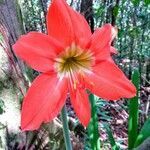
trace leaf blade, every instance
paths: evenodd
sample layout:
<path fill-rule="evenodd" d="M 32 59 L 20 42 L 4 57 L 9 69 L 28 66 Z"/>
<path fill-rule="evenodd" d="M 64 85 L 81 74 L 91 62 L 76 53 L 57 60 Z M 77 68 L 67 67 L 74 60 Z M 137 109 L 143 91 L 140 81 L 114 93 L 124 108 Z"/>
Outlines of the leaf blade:
<path fill-rule="evenodd" d="M 93 149 L 91 150 L 100 150 L 100 142 L 99 137 L 98 124 L 97 109 L 96 103 L 95 100 L 95 96 L 92 94 L 91 93 L 89 97 L 91 104 L 91 111 L 92 109 L 91 116 L 91 120 L 89 125 L 87 129 L 88 130 L 88 134 L 91 148 Z"/>
<path fill-rule="evenodd" d="M 107 123 L 103 123 L 103 125 L 107 133 L 110 143 L 110 144 L 112 148 L 112 150 L 119 150 L 119 148 L 116 143 L 111 130 L 109 125 Z"/>
<path fill-rule="evenodd" d="M 137 90 L 137 92 L 136 96 L 130 99 L 128 107 L 129 109 L 129 114 L 128 129 L 128 148 L 130 149 L 134 148 L 134 144 L 136 140 L 138 133 L 138 126 L 139 110 L 139 103 L 138 105 L 139 101 L 138 96 L 139 92 L 140 76 L 139 72 L 138 70 L 134 70 L 133 74 L 132 75 L 132 81 L 135 86 Z"/>
<path fill-rule="evenodd" d="M 138 136 L 137 137 L 137 138 L 134 145 L 135 148 L 144 142 L 144 140 L 145 140 L 150 137 L 150 118 L 148 118 L 146 122 L 144 124 Z"/>

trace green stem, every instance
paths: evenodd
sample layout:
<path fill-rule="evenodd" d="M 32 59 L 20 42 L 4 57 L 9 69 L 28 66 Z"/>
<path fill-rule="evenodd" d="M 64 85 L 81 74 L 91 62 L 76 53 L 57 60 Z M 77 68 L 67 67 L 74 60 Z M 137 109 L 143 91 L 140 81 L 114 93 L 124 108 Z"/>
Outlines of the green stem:
<path fill-rule="evenodd" d="M 134 147 L 134 145 L 138 135 L 138 126 L 139 110 L 139 101 L 138 96 L 139 92 L 140 78 L 139 79 L 140 75 L 138 70 L 134 70 L 133 74 L 132 75 L 132 81 L 135 86 L 137 90 L 137 92 L 136 96 L 130 99 L 128 109 L 129 107 L 129 114 L 128 129 L 128 147 L 129 149 L 133 149 Z"/>
<path fill-rule="evenodd" d="M 63 131 L 65 142 L 66 150 L 72 150 L 72 147 L 70 138 L 68 125 L 67 118 L 67 114 L 66 107 L 64 104 L 64 108 L 63 106 L 61 113 L 61 117 L 63 125 Z"/>
<path fill-rule="evenodd" d="M 100 150 L 100 142 L 99 135 L 98 124 L 97 109 L 96 102 L 95 98 L 93 94 L 90 94 L 89 98 L 91 103 L 91 111 L 92 109 L 91 114 L 91 119 L 90 123 L 88 127 L 88 133 L 90 140 L 91 149 L 94 150 Z"/>

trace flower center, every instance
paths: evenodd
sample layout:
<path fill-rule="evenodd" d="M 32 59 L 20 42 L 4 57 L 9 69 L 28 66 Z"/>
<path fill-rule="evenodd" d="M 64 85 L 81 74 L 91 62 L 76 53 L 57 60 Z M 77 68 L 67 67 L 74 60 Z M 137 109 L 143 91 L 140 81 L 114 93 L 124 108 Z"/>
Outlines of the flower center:
<path fill-rule="evenodd" d="M 77 46 L 73 43 L 70 47 L 66 48 L 64 52 L 60 54 L 58 58 L 55 59 L 55 67 L 57 72 L 60 76 L 62 75 L 67 77 L 69 76 L 73 76 L 73 74 L 78 73 L 83 73 L 91 69 L 92 63 L 93 65 L 94 58 L 92 53 L 88 50 L 86 50 L 86 51 Z"/>

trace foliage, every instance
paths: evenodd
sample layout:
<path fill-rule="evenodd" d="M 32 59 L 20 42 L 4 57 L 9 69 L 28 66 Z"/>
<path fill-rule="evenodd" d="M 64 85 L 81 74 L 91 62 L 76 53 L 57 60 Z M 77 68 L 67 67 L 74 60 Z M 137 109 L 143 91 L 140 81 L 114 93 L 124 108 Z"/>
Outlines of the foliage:
<path fill-rule="evenodd" d="M 30 1 L 26 0 L 22 0 L 21 3 L 22 12 L 23 20 L 25 24 L 24 24 L 25 26 L 24 27 L 26 32 L 33 31 L 37 31 L 37 30 L 39 31 L 46 32 L 45 18 L 44 9 L 42 3 L 42 1 L 38 0 L 28 0 Z"/>
<path fill-rule="evenodd" d="M 106 131 L 111 145 L 112 149 L 113 150 L 119 150 L 119 148 L 116 143 L 111 130 L 110 127 L 107 123 L 103 123 L 103 125 Z"/>
<path fill-rule="evenodd" d="M 116 19 L 116 25 L 119 29 L 119 33 L 117 38 L 117 42 L 115 44 L 119 50 L 119 54 L 118 61 L 124 60 L 122 59 L 126 58 L 130 58 L 131 52 L 133 57 L 134 54 L 134 59 L 136 59 L 143 62 L 143 59 L 145 59 L 150 56 L 150 52 L 148 50 L 149 40 L 149 35 L 147 31 L 149 30 L 150 22 L 148 21 L 149 19 L 149 12 L 150 8 L 149 5 L 145 5 L 145 3 L 146 2 L 137 0 L 129 1 L 121 0 L 123 1 L 119 1 L 119 5 L 115 4 L 115 1 L 111 2 L 101 2 L 97 1 L 97 2 L 94 6 L 95 13 L 94 14 L 95 22 L 96 26 L 100 26 L 106 22 L 112 22 L 112 15 L 114 15 Z"/>
<path fill-rule="evenodd" d="M 96 100 L 96 96 L 95 96 L 92 94 L 91 93 L 89 97 L 91 104 L 91 108 L 92 112 L 91 113 L 91 119 L 90 124 L 89 124 L 87 129 L 88 131 L 88 136 L 90 144 L 91 149 L 95 150 L 99 150 L 100 148 L 100 141 L 99 136 L 98 132 L 99 134 L 98 127 L 98 122 L 97 111 Z"/>
<path fill-rule="evenodd" d="M 132 77 L 132 81 L 135 86 L 136 86 L 137 92 L 136 96 L 129 101 L 129 107 L 128 105 L 129 110 L 129 114 L 128 127 L 128 145 L 129 149 L 132 149 L 134 146 L 134 144 L 136 140 L 138 133 L 138 127 L 139 111 L 139 98 L 138 100 L 139 92 L 139 83 L 140 85 L 139 76 L 139 71 L 135 70 L 134 71 Z"/>
<path fill-rule="evenodd" d="M 1 98 L 0 100 L 0 116 L 3 112 L 4 114 L 4 102 Z"/>
<path fill-rule="evenodd" d="M 149 133 L 150 129 L 150 118 L 148 118 L 146 122 L 144 124 L 138 136 L 137 137 L 137 138 L 134 145 L 135 148 L 140 145 L 143 141 L 150 137 L 150 131 Z"/>

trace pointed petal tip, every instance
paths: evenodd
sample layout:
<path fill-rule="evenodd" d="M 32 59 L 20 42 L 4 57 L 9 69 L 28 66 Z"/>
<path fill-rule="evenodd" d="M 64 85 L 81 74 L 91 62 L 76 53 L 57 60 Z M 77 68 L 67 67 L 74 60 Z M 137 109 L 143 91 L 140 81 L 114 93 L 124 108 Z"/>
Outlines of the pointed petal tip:
<path fill-rule="evenodd" d="M 128 80 L 126 76 L 123 73 L 113 62 L 109 61 L 106 61 L 102 62 L 95 67 L 93 73 L 89 74 L 87 74 L 87 78 L 85 78 L 86 83 L 87 81 L 86 88 L 88 89 L 93 93 L 98 96 L 104 99 L 109 100 L 118 100 L 121 98 L 131 98 L 135 96 L 136 94 L 136 89 L 132 82 Z M 89 80 L 93 82 L 89 84 Z M 108 68 L 107 70 L 105 69 Z M 102 84 L 99 84 L 100 83 Z"/>
<path fill-rule="evenodd" d="M 113 54 L 118 54 L 118 52 L 115 48 L 111 46 L 110 48 L 110 52 Z"/>
<path fill-rule="evenodd" d="M 137 90 L 133 83 L 129 80 L 128 79 L 128 83 L 125 84 L 127 84 L 129 88 L 128 89 L 128 94 L 125 94 L 127 95 L 123 98 L 132 98 L 136 96 L 137 92 Z M 127 81 L 126 80 L 126 82 L 127 82 Z"/>
<path fill-rule="evenodd" d="M 34 129 L 23 127 L 21 125 L 21 131 L 23 132 L 30 131 L 34 130 Z"/>
<path fill-rule="evenodd" d="M 117 98 L 114 98 L 108 99 L 106 100 L 112 101 L 116 101 L 121 99 L 122 98 L 130 99 L 135 97 L 136 95 L 136 89 L 134 85 L 131 85 L 131 87 L 129 91 L 128 90 L 129 94 L 124 95 L 126 96 L 121 96 Z"/>
<path fill-rule="evenodd" d="M 90 122 L 91 118 L 91 114 L 90 114 L 85 117 L 87 118 L 81 119 L 83 120 L 79 119 L 81 123 L 83 126 L 83 127 L 87 128 Z"/>
<path fill-rule="evenodd" d="M 24 132 L 34 130 L 34 129 L 26 127 L 22 125 L 21 124 L 21 128 L 20 128 L 22 132 Z"/>
<path fill-rule="evenodd" d="M 132 98 L 136 96 L 137 94 L 137 90 L 135 86 L 134 87 L 133 83 L 131 83 L 131 87 L 130 92 L 131 92 L 128 96 L 127 98 Z"/>
<path fill-rule="evenodd" d="M 84 127 L 87 128 L 90 122 L 91 117 L 89 118 L 88 118 L 86 122 L 81 122 Z"/>
<path fill-rule="evenodd" d="M 31 123 L 24 122 L 23 119 L 24 119 L 22 116 L 21 121 L 21 130 L 22 132 L 31 131 L 38 130 L 39 129 L 41 124 L 38 125 L 38 126 Z"/>
<path fill-rule="evenodd" d="M 112 40 L 117 36 L 118 32 L 118 28 L 115 26 L 110 25 L 112 24 L 106 24 L 102 27 L 107 28 L 105 29 L 112 31 L 110 32 L 111 34 L 111 39 L 112 37 L 111 41 Z"/>
<path fill-rule="evenodd" d="M 120 100 L 122 98 L 130 99 L 136 96 L 136 89 L 134 85 L 132 83 L 131 86 L 128 92 L 128 94 L 126 94 L 126 95 L 121 97 L 121 96 L 117 98 L 119 99 L 111 99 L 109 100 L 115 101 L 116 100 Z"/>
<path fill-rule="evenodd" d="M 114 28 L 112 25 L 112 39 L 113 39 L 117 36 L 118 32 L 118 28 L 115 26 Z"/>
<path fill-rule="evenodd" d="M 22 132 L 33 131 L 37 130 L 41 127 L 37 128 L 27 127 L 21 127 L 21 130 Z"/>

